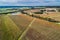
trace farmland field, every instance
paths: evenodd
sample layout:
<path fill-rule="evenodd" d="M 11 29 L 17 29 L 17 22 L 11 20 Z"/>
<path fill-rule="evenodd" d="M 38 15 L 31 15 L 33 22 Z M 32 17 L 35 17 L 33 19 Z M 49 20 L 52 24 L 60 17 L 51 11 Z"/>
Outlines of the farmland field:
<path fill-rule="evenodd" d="M 13 15 L 15 16 L 11 15 L 9 17 L 11 18 L 18 27 L 19 28 L 22 30 L 26 29 L 30 23 L 33 19 L 33 18 L 28 16 L 28 17 L 24 15 Z"/>
<path fill-rule="evenodd" d="M 0 28 L 1 26 L 0 30 L 1 28 L 0 33 L 1 31 L 0 35 L 1 33 L 0 39 L 3 40 L 16 40 L 19 35 L 21 31 L 20 30 L 12 21 L 7 15 L 2 15 L 1 18 L 2 21 L 1 22 Z"/>
<path fill-rule="evenodd" d="M 18 15 L 0 15 L 0 32 L 1 36 L 0 34 L 0 40 L 60 40 L 60 25 L 54 24 L 56 23 L 49 22 L 45 20 L 39 19 L 32 17 L 31 17 L 27 15 L 22 14 Z"/>
<path fill-rule="evenodd" d="M 60 25 L 55 24 L 44 20 L 36 19 L 31 26 L 24 37 L 23 36 L 22 40 L 60 40 L 60 34 L 59 36 L 60 32 Z"/>

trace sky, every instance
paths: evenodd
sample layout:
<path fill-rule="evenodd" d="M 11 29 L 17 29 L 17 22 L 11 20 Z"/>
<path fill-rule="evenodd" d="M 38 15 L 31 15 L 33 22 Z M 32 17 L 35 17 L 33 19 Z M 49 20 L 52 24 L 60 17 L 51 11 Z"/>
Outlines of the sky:
<path fill-rule="evenodd" d="M 0 6 L 60 6 L 60 0 L 0 0 Z"/>

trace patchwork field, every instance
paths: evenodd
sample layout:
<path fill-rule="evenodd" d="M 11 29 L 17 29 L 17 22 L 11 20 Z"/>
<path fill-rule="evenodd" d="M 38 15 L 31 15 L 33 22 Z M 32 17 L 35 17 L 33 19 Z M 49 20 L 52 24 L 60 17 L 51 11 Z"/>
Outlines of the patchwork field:
<path fill-rule="evenodd" d="M 60 40 L 60 25 L 54 24 L 56 23 L 49 22 L 45 20 L 39 19 L 32 17 L 31 17 L 27 15 L 22 14 L 18 15 L 0 15 L 0 32 L 1 36 L 0 34 L 0 40 Z"/>

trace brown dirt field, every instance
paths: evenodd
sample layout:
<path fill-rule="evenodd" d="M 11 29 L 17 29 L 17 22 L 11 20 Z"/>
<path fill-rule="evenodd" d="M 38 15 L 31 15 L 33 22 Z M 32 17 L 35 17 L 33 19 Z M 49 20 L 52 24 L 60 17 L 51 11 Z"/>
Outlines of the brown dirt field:
<path fill-rule="evenodd" d="M 14 22 L 21 30 L 25 30 L 33 19 L 32 17 L 27 16 L 20 14 L 22 15 L 11 15 L 9 16 Z"/>
<path fill-rule="evenodd" d="M 38 19 L 36 19 L 33 24 L 32 24 L 30 28 L 26 34 L 22 39 L 25 37 L 26 40 L 28 39 L 29 40 L 60 40 L 60 25 L 55 24 L 44 20 Z"/>
<path fill-rule="evenodd" d="M 55 24 L 44 20 L 38 19 L 36 17 L 36 19 L 31 26 L 24 37 L 23 36 L 22 40 L 60 40 L 60 25 Z M 32 17 L 26 15 L 20 14 L 22 15 L 14 15 L 16 16 L 10 15 L 9 17 L 14 21 L 16 25 L 18 25 L 19 28 L 21 28 L 21 30 L 27 29 L 25 28 L 28 27 L 28 26 L 33 19 Z"/>

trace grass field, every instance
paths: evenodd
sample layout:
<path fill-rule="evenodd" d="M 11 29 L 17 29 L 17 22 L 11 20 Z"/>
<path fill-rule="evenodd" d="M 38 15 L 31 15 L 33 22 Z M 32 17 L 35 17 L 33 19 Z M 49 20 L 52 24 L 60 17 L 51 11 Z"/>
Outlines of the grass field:
<path fill-rule="evenodd" d="M 2 30 L 0 31 L 4 32 L 2 34 L 4 35 L 1 36 L 2 40 L 17 40 L 17 38 L 19 35 L 21 31 L 20 30 L 16 25 L 17 24 L 13 23 L 13 21 L 6 15 L 2 15 L 1 18 L 2 22 L 1 25 L 3 26 L 0 26 Z"/>

